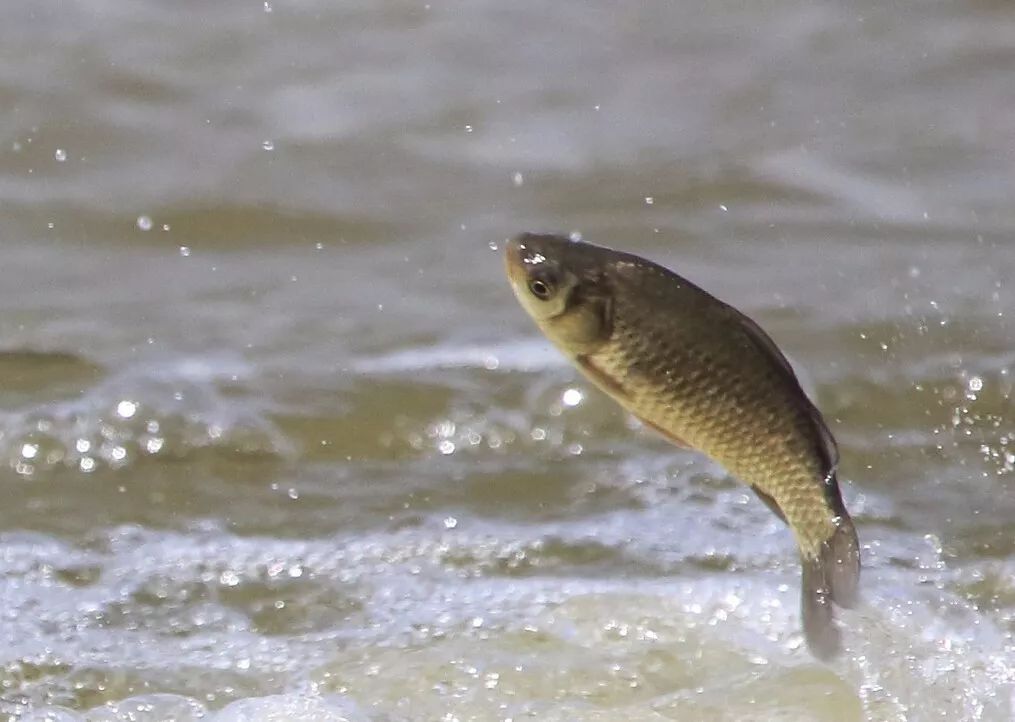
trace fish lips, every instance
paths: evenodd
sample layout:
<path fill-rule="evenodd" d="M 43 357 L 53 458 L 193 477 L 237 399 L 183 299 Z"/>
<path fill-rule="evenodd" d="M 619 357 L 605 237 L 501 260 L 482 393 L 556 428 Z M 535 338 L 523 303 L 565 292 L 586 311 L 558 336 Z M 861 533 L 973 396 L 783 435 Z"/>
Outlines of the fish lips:
<path fill-rule="evenodd" d="M 518 288 L 524 287 L 528 280 L 529 270 L 536 261 L 536 255 L 530 247 L 526 245 L 526 238 L 528 234 L 522 234 L 507 241 L 504 254 L 506 273 L 512 285 Z"/>

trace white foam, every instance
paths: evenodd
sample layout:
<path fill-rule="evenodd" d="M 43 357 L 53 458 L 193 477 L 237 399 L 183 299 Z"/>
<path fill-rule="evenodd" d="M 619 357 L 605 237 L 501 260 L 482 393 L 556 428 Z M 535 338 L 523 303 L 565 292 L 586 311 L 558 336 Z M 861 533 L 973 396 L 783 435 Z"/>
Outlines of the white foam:
<path fill-rule="evenodd" d="M 469 368 L 496 370 L 532 371 L 565 366 L 567 362 L 544 338 L 532 337 L 488 345 L 442 345 L 410 349 L 372 358 L 362 359 L 352 365 L 356 372 L 365 374 L 392 373 L 446 369 Z"/>
<path fill-rule="evenodd" d="M 335 695 L 319 697 L 294 694 L 285 694 L 240 700 L 229 705 L 212 718 L 215 722 L 368 722 L 368 717 L 357 710 L 355 704 L 346 698 Z"/>

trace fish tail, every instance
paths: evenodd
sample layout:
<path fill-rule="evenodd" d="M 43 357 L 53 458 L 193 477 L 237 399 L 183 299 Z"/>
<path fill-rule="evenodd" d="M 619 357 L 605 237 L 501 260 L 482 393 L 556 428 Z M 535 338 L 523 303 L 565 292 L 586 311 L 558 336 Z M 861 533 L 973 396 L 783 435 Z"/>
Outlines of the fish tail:
<path fill-rule="evenodd" d="M 821 556 L 803 556 L 801 559 L 802 569 L 801 600 L 801 614 L 805 640 L 812 654 L 820 660 L 829 661 L 838 655 L 841 650 L 841 634 L 835 623 L 831 597 L 831 591 L 822 561 Z"/>
<path fill-rule="evenodd" d="M 859 600 L 860 555 L 858 537 L 852 521 L 843 508 L 835 520 L 835 529 L 831 537 L 822 544 L 820 554 L 821 564 L 828 582 L 832 601 L 839 606 L 845 608 L 854 608 Z"/>
<path fill-rule="evenodd" d="M 818 546 L 817 554 L 802 554 L 801 613 L 805 637 L 809 648 L 815 657 L 828 662 L 841 651 L 841 636 L 834 620 L 833 604 L 845 608 L 855 607 L 858 601 L 859 576 L 860 570 L 858 538 L 852 521 L 844 510 L 835 520 L 833 533 Z"/>

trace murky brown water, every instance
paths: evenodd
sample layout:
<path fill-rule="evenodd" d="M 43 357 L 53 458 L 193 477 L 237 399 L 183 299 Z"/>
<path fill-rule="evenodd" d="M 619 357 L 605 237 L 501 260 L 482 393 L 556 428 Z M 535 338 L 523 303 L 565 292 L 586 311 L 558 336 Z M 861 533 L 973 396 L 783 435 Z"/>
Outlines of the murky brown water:
<path fill-rule="evenodd" d="M 1015 337 L 1009 318 L 1015 311 L 1015 9 L 999 2 L 802 3 L 357 2 L 225 0 L 215 3 L 34 0 L 0 10 L 0 486 L 0 705 L 11 720 L 172 720 L 1009 720 L 1015 717 Z M 494 245 L 520 229 L 573 231 L 662 261 L 754 315 L 804 368 L 842 446 L 845 491 L 864 542 L 866 607 L 845 617 L 849 655 L 834 666 L 816 665 L 800 645 L 793 543 L 774 517 L 714 465 L 637 431 L 543 342 L 511 298 Z"/>

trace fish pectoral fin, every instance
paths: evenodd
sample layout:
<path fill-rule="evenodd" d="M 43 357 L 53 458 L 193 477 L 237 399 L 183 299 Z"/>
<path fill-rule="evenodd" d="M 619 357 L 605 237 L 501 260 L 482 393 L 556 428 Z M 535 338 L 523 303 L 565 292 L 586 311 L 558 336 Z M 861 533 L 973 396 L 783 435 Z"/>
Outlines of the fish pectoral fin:
<path fill-rule="evenodd" d="M 693 450 L 693 447 L 686 441 L 643 417 L 633 414 L 634 417 L 645 426 L 651 429 L 669 441 L 676 446 L 683 449 Z"/>
<path fill-rule="evenodd" d="M 784 513 L 776 500 L 770 495 L 762 491 L 756 485 L 751 485 L 750 488 L 768 508 L 773 513 L 786 524 L 789 524 Z"/>
<path fill-rule="evenodd" d="M 620 399 L 628 398 L 629 395 L 622 385 L 612 377 L 605 372 L 587 355 L 580 355 L 575 358 L 575 362 L 583 372 L 601 388 L 608 393 Z"/>

